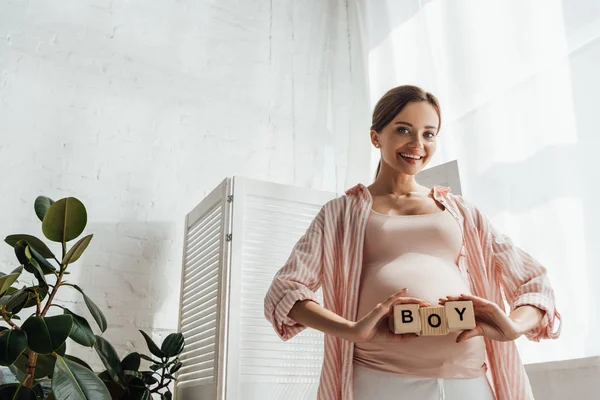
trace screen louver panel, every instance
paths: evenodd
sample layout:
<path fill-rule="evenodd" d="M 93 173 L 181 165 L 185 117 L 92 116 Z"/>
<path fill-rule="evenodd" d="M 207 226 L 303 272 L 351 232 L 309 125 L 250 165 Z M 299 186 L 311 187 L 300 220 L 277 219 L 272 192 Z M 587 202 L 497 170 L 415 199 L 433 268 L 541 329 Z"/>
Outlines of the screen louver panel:
<path fill-rule="evenodd" d="M 333 197 L 333 193 L 305 189 L 248 180 L 241 183 L 234 178 L 234 235 L 232 269 L 232 276 L 237 276 L 235 287 L 232 280 L 231 315 L 232 325 L 229 337 L 237 337 L 235 357 L 231 344 L 229 348 L 231 353 L 230 372 L 236 376 L 237 384 L 232 391 L 228 389 L 228 398 L 239 398 L 273 400 L 315 399 L 323 360 L 323 333 L 309 328 L 285 343 L 280 339 L 264 316 L 264 298 L 275 274 L 286 262 L 293 247 L 306 230 L 325 202 Z M 321 290 L 315 292 L 322 305 Z"/>
<path fill-rule="evenodd" d="M 189 229 L 185 261 L 186 266 L 183 279 L 183 290 L 181 314 L 181 332 L 186 339 L 186 347 L 180 358 L 184 366 L 180 369 L 179 379 L 182 384 L 190 380 L 195 380 L 199 383 L 213 382 L 215 359 L 217 291 L 218 286 L 221 226 L 222 207 L 217 206 Z"/>
<path fill-rule="evenodd" d="M 230 178 L 226 180 L 201 202 L 186 218 L 180 305 L 180 332 L 185 336 L 185 348 L 179 359 L 183 364 L 177 375 L 177 391 L 176 395 L 178 399 L 215 399 L 222 394 L 223 369 L 222 356 L 224 343 L 222 339 L 224 335 L 223 325 L 227 316 L 226 307 L 222 305 L 226 299 L 227 288 L 228 252 L 229 243 L 226 239 L 230 229 L 230 206 L 226 199 L 230 186 Z"/>

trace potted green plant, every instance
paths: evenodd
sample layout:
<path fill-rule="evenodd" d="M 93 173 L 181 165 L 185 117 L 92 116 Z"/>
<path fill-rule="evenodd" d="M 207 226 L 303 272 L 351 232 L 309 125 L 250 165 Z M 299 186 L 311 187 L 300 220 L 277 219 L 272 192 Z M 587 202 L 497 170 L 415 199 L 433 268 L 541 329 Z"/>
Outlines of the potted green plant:
<path fill-rule="evenodd" d="M 155 394 L 159 396 L 161 400 L 172 400 L 172 394 L 169 387 L 172 382 L 176 380 L 175 375 L 182 365 L 178 357 L 184 349 L 184 336 L 180 333 L 173 333 L 167 336 L 159 348 L 145 332 L 140 330 L 153 357 L 135 352 L 129 354 L 119 362 L 115 352 L 105 365 L 109 365 L 107 370 L 101 373 L 100 378 L 107 384 L 113 400 L 138 399 L 148 399 Z M 149 370 L 140 371 L 140 365 L 142 359 L 150 362 Z"/>
<path fill-rule="evenodd" d="M 13 248 L 20 265 L 7 274 L 0 273 L 0 318 L 8 326 L 0 326 L 0 365 L 9 367 L 19 382 L 0 386 L 0 399 L 36 399 L 54 400 L 71 399 L 98 400 L 121 399 L 148 399 L 156 392 L 163 399 L 171 399 L 168 386 L 181 364 L 177 357 L 183 349 L 183 336 L 179 334 L 168 335 L 160 348 L 142 331 L 151 352 L 157 359 L 136 353 L 132 353 L 120 361 L 114 348 L 106 339 L 94 333 L 86 318 L 53 301 L 59 289 L 68 288 L 79 292 L 101 333 L 107 329 L 107 321 L 101 310 L 84 292 L 78 285 L 68 282 L 69 267 L 78 261 L 92 240 L 93 235 L 84 236 L 67 250 L 67 244 L 81 236 L 87 223 L 87 212 L 82 202 L 72 196 L 55 201 L 42 195 L 35 200 L 34 209 L 42 224 L 42 232 L 48 240 L 60 244 L 62 252 L 59 260 L 42 240 L 27 234 L 10 235 L 4 240 Z M 80 345 L 94 348 L 107 369 L 98 376 L 84 361 L 67 354 L 66 342 L 68 337 Z M 149 360 L 151 371 L 139 371 L 141 357 Z M 35 282 L 19 287 L 20 279 L 33 274 Z M 62 310 L 62 314 L 52 316 L 47 313 L 53 307 Z M 42 387 L 43 382 L 50 383 L 51 392 L 46 395 Z"/>

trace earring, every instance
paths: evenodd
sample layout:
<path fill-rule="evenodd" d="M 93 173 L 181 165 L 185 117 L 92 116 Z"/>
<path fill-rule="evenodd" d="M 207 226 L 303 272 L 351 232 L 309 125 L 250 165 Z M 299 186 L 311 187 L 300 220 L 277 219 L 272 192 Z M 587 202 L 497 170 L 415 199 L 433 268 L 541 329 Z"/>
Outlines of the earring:
<path fill-rule="evenodd" d="M 379 148 L 380 146 L 379 142 L 378 144 L 377 142 L 375 145 L 376 148 Z"/>

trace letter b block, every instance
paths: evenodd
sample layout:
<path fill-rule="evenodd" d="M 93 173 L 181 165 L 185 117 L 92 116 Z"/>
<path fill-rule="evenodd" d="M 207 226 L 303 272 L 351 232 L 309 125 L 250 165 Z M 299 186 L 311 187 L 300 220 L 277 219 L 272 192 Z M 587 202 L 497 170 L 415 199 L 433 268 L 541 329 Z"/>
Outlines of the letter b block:
<path fill-rule="evenodd" d="M 448 326 L 448 321 L 446 317 L 446 308 L 443 306 L 437 306 L 435 307 L 424 307 L 419 309 L 422 324 L 422 328 L 421 332 L 423 336 L 432 336 L 445 335 L 449 333 Z"/>
<path fill-rule="evenodd" d="M 476 327 L 473 305 L 472 301 L 449 301 L 445 303 L 446 314 L 450 331 L 454 332 L 472 329 Z"/>
<path fill-rule="evenodd" d="M 393 306 L 393 321 L 394 323 L 392 329 L 395 334 L 414 333 L 419 335 L 421 330 L 421 322 L 418 304 L 398 304 Z"/>

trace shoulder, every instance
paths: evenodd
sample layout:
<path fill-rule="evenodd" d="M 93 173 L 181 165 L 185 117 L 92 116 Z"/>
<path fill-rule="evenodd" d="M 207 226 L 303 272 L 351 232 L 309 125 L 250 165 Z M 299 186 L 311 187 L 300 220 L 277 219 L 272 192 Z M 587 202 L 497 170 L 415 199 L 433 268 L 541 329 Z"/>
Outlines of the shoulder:
<path fill-rule="evenodd" d="M 334 215 L 338 215 L 345 210 L 346 210 L 348 202 L 352 200 L 348 195 L 342 195 L 331 199 L 323 205 L 320 212 L 330 216 Z"/>

